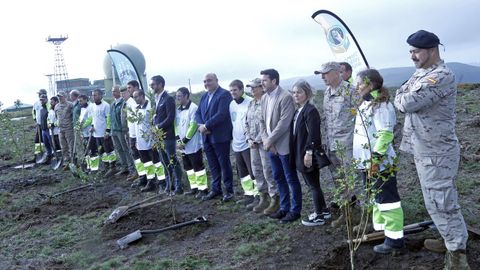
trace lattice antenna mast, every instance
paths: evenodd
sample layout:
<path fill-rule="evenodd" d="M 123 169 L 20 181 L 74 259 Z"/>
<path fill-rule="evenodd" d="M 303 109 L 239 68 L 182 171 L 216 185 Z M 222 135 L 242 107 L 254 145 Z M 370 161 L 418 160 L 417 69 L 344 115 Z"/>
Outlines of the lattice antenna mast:
<path fill-rule="evenodd" d="M 55 90 L 55 83 L 54 85 L 53 78 L 54 74 L 46 74 L 45 76 L 49 77 L 48 78 L 49 92 L 49 96 L 51 97 L 56 95 Z"/>
<path fill-rule="evenodd" d="M 65 36 L 60 35 L 59 37 L 54 37 L 48 36 L 46 40 L 46 41 L 51 43 L 55 46 L 54 63 L 55 63 L 54 70 L 54 85 L 53 93 L 56 95 L 58 91 L 57 86 L 57 82 L 60 81 L 64 81 L 63 87 L 68 88 L 67 82 L 68 78 L 68 75 L 61 46 L 61 45 L 64 41 L 68 39 L 68 35 L 63 35 Z"/>

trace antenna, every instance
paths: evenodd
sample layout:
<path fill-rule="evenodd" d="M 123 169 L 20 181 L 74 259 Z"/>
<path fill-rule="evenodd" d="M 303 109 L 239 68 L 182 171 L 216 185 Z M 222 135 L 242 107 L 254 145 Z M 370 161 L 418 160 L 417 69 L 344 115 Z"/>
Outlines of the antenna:
<path fill-rule="evenodd" d="M 68 39 L 68 35 L 63 36 L 61 35 L 57 37 L 47 36 L 46 41 L 51 43 L 55 46 L 54 59 L 54 77 L 53 82 L 54 80 L 53 86 L 52 95 L 56 95 L 58 91 L 64 89 L 68 89 L 68 75 L 61 46 L 63 42 Z"/>

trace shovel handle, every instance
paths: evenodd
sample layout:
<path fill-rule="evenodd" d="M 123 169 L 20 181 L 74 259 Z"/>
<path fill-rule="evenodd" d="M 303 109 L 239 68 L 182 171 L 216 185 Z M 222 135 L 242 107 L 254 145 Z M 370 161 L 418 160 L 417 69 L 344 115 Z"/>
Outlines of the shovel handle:
<path fill-rule="evenodd" d="M 164 199 L 155 201 L 141 204 L 138 204 L 132 207 L 129 207 L 127 211 L 128 213 L 135 210 L 142 208 L 143 208 L 157 204 L 170 200 L 170 198 L 166 198 Z"/>
<path fill-rule="evenodd" d="M 57 197 L 66 193 L 72 192 L 78 190 L 86 188 L 91 186 L 94 184 L 88 184 L 86 185 L 85 185 L 78 187 L 67 190 L 51 195 L 51 197 Z"/>
<path fill-rule="evenodd" d="M 160 197 L 162 195 L 158 194 L 156 195 L 155 195 L 151 197 L 147 198 L 143 200 L 130 205 L 128 205 L 128 209 L 133 208 L 147 202 Z"/>
<path fill-rule="evenodd" d="M 162 232 L 169 230 L 180 228 L 185 226 L 194 224 L 199 223 L 204 223 L 208 221 L 203 215 L 202 217 L 198 217 L 192 220 L 180 223 L 163 228 L 159 229 L 149 230 L 141 230 L 141 233 L 146 234 L 150 234 Z"/>

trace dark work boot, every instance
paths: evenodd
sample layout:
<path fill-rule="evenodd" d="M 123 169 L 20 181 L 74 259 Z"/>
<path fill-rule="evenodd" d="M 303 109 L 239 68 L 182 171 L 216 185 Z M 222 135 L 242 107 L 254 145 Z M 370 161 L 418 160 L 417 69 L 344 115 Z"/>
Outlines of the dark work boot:
<path fill-rule="evenodd" d="M 144 187 L 147 183 L 148 182 L 147 179 L 145 175 L 141 176 L 136 180 L 132 183 L 131 187 L 134 188 L 140 187 Z"/>
<path fill-rule="evenodd" d="M 146 185 L 144 186 L 146 187 L 141 188 L 140 192 L 150 192 L 155 190 L 156 186 L 155 181 L 156 183 L 156 179 L 149 179 Z"/>

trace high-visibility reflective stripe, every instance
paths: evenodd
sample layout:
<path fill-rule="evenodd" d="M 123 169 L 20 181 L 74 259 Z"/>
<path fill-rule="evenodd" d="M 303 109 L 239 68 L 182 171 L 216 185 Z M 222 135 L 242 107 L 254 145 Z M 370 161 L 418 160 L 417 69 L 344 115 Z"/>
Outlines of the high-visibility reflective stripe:
<path fill-rule="evenodd" d="M 91 171 L 98 171 L 99 168 L 100 158 L 97 156 L 91 158 Z"/>
<path fill-rule="evenodd" d="M 386 211 L 401 208 L 401 202 L 399 201 L 400 202 L 388 203 L 376 204 L 379 210 L 382 211 Z"/>
<path fill-rule="evenodd" d="M 380 224 L 373 222 L 373 224 L 374 230 L 379 231 L 384 230 L 385 226 L 385 224 Z"/>
<path fill-rule="evenodd" d="M 206 170 L 204 168 L 203 170 L 197 171 L 195 173 L 196 176 L 201 176 L 206 174 Z"/>
<path fill-rule="evenodd" d="M 151 179 L 155 178 L 155 167 L 152 162 L 147 162 L 146 164 L 145 162 L 145 167 L 147 171 L 147 179 Z"/>
<path fill-rule="evenodd" d="M 144 163 L 144 167 L 148 168 L 148 167 L 153 165 L 153 162 L 151 161 Z"/>
<path fill-rule="evenodd" d="M 206 173 L 205 169 L 200 171 L 195 172 L 196 183 L 197 185 L 198 190 L 203 191 L 207 189 L 208 189 L 208 182 Z"/>
<path fill-rule="evenodd" d="M 390 238 L 393 239 L 399 239 L 403 238 L 404 235 L 403 230 L 399 231 L 392 231 L 385 229 L 384 232 L 385 236 Z"/>
<path fill-rule="evenodd" d="M 250 175 L 248 175 L 242 178 L 241 179 L 241 184 L 244 191 L 244 194 L 248 196 L 251 196 L 255 194 L 255 186 L 252 179 L 251 179 Z"/>
<path fill-rule="evenodd" d="M 187 175 L 191 176 L 189 175 L 195 175 L 195 173 L 193 169 L 191 170 L 186 171 Z"/>

